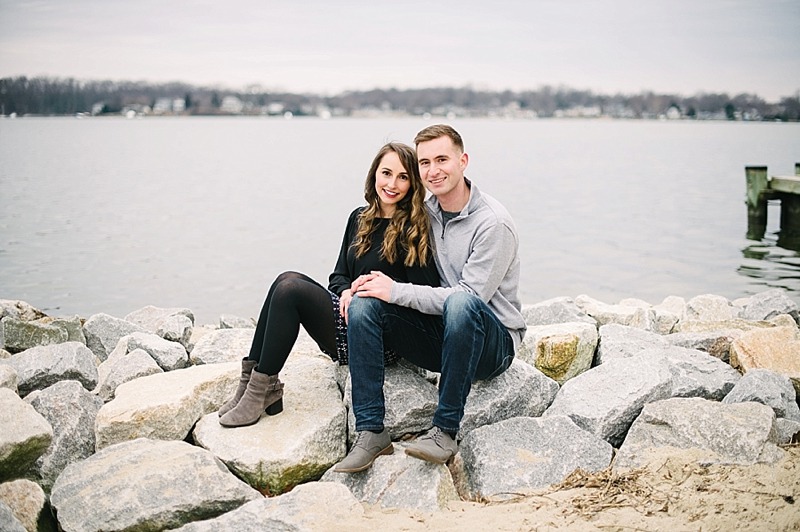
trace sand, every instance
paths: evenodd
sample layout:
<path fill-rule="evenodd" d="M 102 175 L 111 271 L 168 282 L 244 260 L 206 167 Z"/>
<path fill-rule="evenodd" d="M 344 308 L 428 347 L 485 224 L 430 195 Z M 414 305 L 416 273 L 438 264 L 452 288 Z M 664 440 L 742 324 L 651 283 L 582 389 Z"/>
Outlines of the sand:
<path fill-rule="evenodd" d="M 591 475 L 576 471 L 559 485 L 527 494 L 519 494 L 507 502 L 452 502 L 446 511 L 429 512 L 368 507 L 363 517 L 332 523 L 320 523 L 320 530 L 368 530 L 372 531 L 407 530 L 511 531 L 524 530 L 624 531 L 639 530 L 676 532 L 683 531 L 721 531 L 738 530 L 777 531 L 800 530 L 800 444 L 784 446 L 786 457 L 774 465 L 759 464 L 747 466 L 699 465 L 695 452 L 680 451 L 654 457 L 647 466 L 622 472 L 606 470 Z"/>

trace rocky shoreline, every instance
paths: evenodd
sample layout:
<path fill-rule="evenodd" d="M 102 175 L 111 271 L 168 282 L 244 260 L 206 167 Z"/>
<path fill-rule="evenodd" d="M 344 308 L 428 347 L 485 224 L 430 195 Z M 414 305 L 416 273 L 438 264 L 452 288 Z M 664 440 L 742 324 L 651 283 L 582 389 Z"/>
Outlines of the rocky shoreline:
<path fill-rule="evenodd" d="M 495 380 L 474 384 L 459 437 L 461 451 L 448 466 L 436 466 L 408 457 L 402 452 L 407 441 L 428 428 L 437 401 L 436 375 L 401 362 L 386 371 L 387 425 L 395 442 L 395 454 L 379 458 L 371 470 L 350 476 L 329 471 L 345 454 L 355 425 L 349 407 L 349 380 L 346 368 L 333 364 L 303 332 L 281 376 L 286 385 L 285 410 L 250 427 L 223 429 L 215 412 L 236 387 L 240 359 L 248 353 L 254 325 L 252 320 L 224 315 L 216 325 L 196 325 L 190 309 L 146 307 L 121 318 L 100 314 L 89 317 L 50 317 L 23 301 L 0 301 L 0 530 L 317 530 L 320 522 L 345 523 L 373 508 L 437 513 L 463 501 L 504 501 L 563 483 L 577 473 L 628 472 L 676 451 L 690 451 L 697 464 L 777 464 L 786 457 L 786 445 L 800 437 L 800 315 L 797 305 L 777 288 L 735 301 L 707 293 L 687 300 L 671 296 L 656 306 L 633 298 L 609 305 L 586 296 L 554 299 L 523 307 L 529 330 L 511 368 Z"/>

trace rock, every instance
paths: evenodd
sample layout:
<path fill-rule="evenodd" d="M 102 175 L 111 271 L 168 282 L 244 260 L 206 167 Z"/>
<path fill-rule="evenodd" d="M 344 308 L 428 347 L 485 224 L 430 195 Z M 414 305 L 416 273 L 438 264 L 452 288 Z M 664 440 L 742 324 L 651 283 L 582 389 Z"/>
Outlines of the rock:
<path fill-rule="evenodd" d="M 247 318 L 231 315 L 220 315 L 218 329 L 242 328 L 251 329 L 255 329 L 256 325 L 255 321 L 251 318 Z"/>
<path fill-rule="evenodd" d="M 741 330 L 733 329 L 728 330 L 720 330 L 701 332 L 686 332 L 669 334 L 663 338 L 670 344 L 676 346 L 703 351 L 725 362 L 729 362 L 730 344 L 738 337 L 742 334 Z"/>
<path fill-rule="evenodd" d="M 438 392 L 436 386 L 429 382 L 414 370 L 398 364 L 385 367 L 384 384 L 385 413 L 384 422 L 393 440 L 397 440 L 407 434 L 423 432 L 431 427 L 432 420 L 438 401 Z M 349 442 L 354 441 L 356 432 L 355 419 L 352 407 L 350 380 L 348 377 L 344 394 L 347 411 Z"/>
<path fill-rule="evenodd" d="M 775 424 L 777 435 L 776 444 L 783 445 L 794 443 L 800 443 L 800 422 L 784 418 L 779 418 L 775 420 Z"/>
<path fill-rule="evenodd" d="M 143 333 L 134 333 L 122 338 L 114 350 L 123 349 L 128 353 L 136 349 L 142 349 L 154 360 L 163 371 L 170 371 L 187 367 L 189 363 L 188 353 L 183 345 L 177 342 L 167 340 L 155 334 Z"/>
<path fill-rule="evenodd" d="M 651 308 L 644 308 L 636 306 L 612 305 L 607 304 L 594 299 L 586 295 L 579 295 L 576 299 L 576 304 L 586 313 L 591 317 L 595 319 L 600 326 L 612 323 L 633 327 L 650 331 L 656 330 L 656 312 Z"/>
<path fill-rule="evenodd" d="M 4 502 L 0 501 L 0 529 L 4 532 L 27 532 L 25 528 L 12 511 Z"/>
<path fill-rule="evenodd" d="M 100 313 L 92 316 L 84 323 L 84 333 L 86 337 L 86 344 L 101 361 L 104 361 L 116 346 L 121 338 L 127 335 L 137 332 L 146 332 L 144 328 L 134 323 L 111 316 L 107 314 Z"/>
<path fill-rule="evenodd" d="M 529 327 L 517 354 L 520 359 L 533 365 L 543 373 L 560 384 L 587 370 L 591 367 L 598 342 L 598 330 L 593 324 L 582 322 L 571 322 L 558 324 Z"/>
<path fill-rule="evenodd" d="M 774 412 L 767 406 L 752 402 L 732 404 L 725 404 L 700 398 L 672 398 L 646 405 L 641 414 L 633 424 L 615 459 L 614 466 L 620 468 L 638 467 L 653 459 L 654 455 L 676 449 L 696 449 L 699 462 L 748 465 L 756 463 L 776 463 L 785 453 L 776 446 L 777 432 L 774 426 Z"/>
<path fill-rule="evenodd" d="M 47 515 L 43 515 L 47 502 L 45 494 L 41 487 L 34 482 L 26 479 L 17 480 L 0 484 L 0 501 L 9 508 L 26 531 L 38 531 L 40 519 L 47 519 Z M 8 530 L 2 526 L 2 518 L 0 518 L 0 530 Z"/>
<path fill-rule="evenodd" d="M 98 377 L 94 354 L 83 344 L 76 342 L 67 342 L 61 344 L 46 346 L 35 347 L 14 355 L 10 359 L 0 360 L 0 364 L 8 364 L 16 371 L 18 378 L 18 387 L 20 395 L 24 396 L 33 391 L 43 389 L 62 380 L 75 380 L 79 382 L 86 388 L 90 390 L 96 386 Z"/>
<path fill-rule="evenodd" d="M 108 402 L 114 398 L 116 389 L 122 384 L 142 377 L 164 372 L 147 352 L 137 348 L 130 352 L 123 350 L 113 352 L 98 368 L 99 382 L 95 391 L 103 401 Z"/>
<path fill-rule="evenodd" d="M 379 506 L 383 508 L 405 508 L 431 512 L 444 509 L 449 502 L 459 500 L 451 475 L 446 466 L 429 463 L 409 456 L 404 453 L 408 443 L 394 443 L 394 454 L 377 457 L 371 468 L 363 472 L 353 474 L 337 473 L 330 469 L 322 478 L 321 482 L 336 482 L 346 485 L 356 498 L 363 503 Z"/>
<path fill-rule="evenodd" d="M 44 453 L 36 461 L 32 469 L 35 478 L 48 493 L 56 479 L 66 466 L 91 456 L 95 451 L 95 424 L 96 416 L 103 404 L 102 399 L 84 389 L 82 385 L 75 381 L 61 381 L 43 390 L 30 394 L 25 400 L 51 425 L 53 432 L 52 442 Z"/>
<path fill-rule="evenodd" d="M 115 398 L 103 406 L 98 413 L 96 421 L 96 448 L 101 449 L 113 444 L 142 437 L 163 440 L 184 440 L 197 421 L 205 415 L 218 410 L 236 388 L 242 364 L 237 363 L 202 365 L 148 376 L 124 383 L 116 389 Z"/>
<path fill-rule="evenodd" d="M 793 301 L 780 289 L 772 289 L 757 294 L 747 299 L 740 313 L 740 317 L 747 320 L 768 320 L 783 314 L 789 315 L 794 319 L 796 323 L 800 324 L 800 313 L 798 310 L 798 305 Z"/>
<path fill-rule="evenodd" d="M 187 308 L 165 308 L 148 305 L 126 315 L 124 320 L 137 325 L 142 329 L 147 332 L 155 334 L 165 321 L 176 316 L 182 316 L 186 318 L 193 324 L 195 320 L 192 311 Z"/>
<path fill-rule="evenodd" d="M 187 351 L 194 324 L 194 314 L 187 308 L 163 308 L 152 306 L 146 306 L 127 315 L 125 320 L 140 326 L 146 331 L 169 341 L 180 343 Z"/>
<path fill-rule="evenodd" d="M 83 330 L 83 324 L 81 318 L 77 315 L 70 318 L 49 318 L 51 317 L 42 318 L 38 321 L 63 329 L 67 334 L 67 341 L 72 341 L 86 344 L 86 339 Z"/>
<path fill-rule="evenodd" d="M 17 300 L 6 300 L 0 299 L 0 319 L 8 317 L 24 321 L 33 321 L 45 317 L 45 313 L 26 302 Z"/>
<path fill-rule="evenodd" d="M 507 370 L 493 379 L 474 382 L 466 402 L 464 416 L 461 423 L 459 434 L 459 440 L 476 428 L 514 417 L 537 417 L 542 415 L 552 403 L 559 389 L 559 385 L 534 367 L 516 358 Z"/>
<path fill-rule="evenodd" d="M 772 408 L 778 418 L 785 418 L 800 422 L 800 411 L 796 399 L 796 392 L 789 378 L 773 371 L 765 369 L 752 369 L 741 378 L 736 385 L 721 401 L 726 404 L 738 403 L 752 401 L 760 403 Z"/>
<path fill-rule="evenodd" d="M 595 359 L 595 365 L 600 365 L 610 360 L 634 357 L 654 348 L 665 347 L 669 345 L 664 336 L 653 332 L 619 324 L 608 324 L 600 327 L 598 347 Z"/>
<path fill-rule="evenodd" d="M 0 427 L 4 427 L 0 434 L 0 482 L 20 478 L 48 448 L 53 438 L 53 430 L 49 423 L 29 405 L 8 389 L 0 388 Z"/>
<path fill-rule="evenodd" d="M 197 424 L 193 432 L 194 442 L 210 451 L 240 478 L 263 493 L 273 495 L 285 492 L 302 483 L 320 478 L 325 471 L 346 455 L 346 412 L 339 389 L 334 378 L 334 364 L 318 356 L 297 356 L 293 354 L 288 360 L 280 375 L 284 385 L 284 412 L 273 416 L 264 416 L 254 425 L 232 429 L 221 427 L 216 411 L 205 416 Z"/>
<path fill-rule="evenodd" d="M 657 306 L 653 306 L 643 300 L 628 298 L 620 301 L 619 306 L 637 307 L 654 312 L 654 321 L 652 330 L 659 334 L 669 334 L 680 318 L 681 314 L 672 310 L 673 306 L 672 302 L 662 304 Z M 681 301 L 680 305 L 681 313 L 685 307 Z"/>
<path fill-rule="evenodd" d="M 669 398 L 672 390 L 672 377 L 669 365 L 665 358 L 641 355 L 622 359 L 611 360 L 584 373 L 566 382 L 557 393 L 551 406 L 545 411 L 544 416 L 567 415 L 580 427 L 616 446 L 622 442 L 630 426 L 647 403 L 663 399 Z"/>
<path fill-rule="evenodd" d="M 478 428 L 469 433 L 459 445 L 459 450 L 464 466 L 464 476 L 468 499 L 481 499 L 502 500 L 563 481 L 576 467 L 592 473 L 604 469 L 611 463 L 613 448 L 609 443 L 580 428 L 567 416 L 551 416 L 542 418 L 518 417 Z"/>
<path fill-rule="evenodd" d="M 767 321 L 750 321 L 738 318 L 734 318 L 726 320 L 711 320 L 683 319 L 673 328 L 673 333 L 689 333 L 728 332 L 731 330 L 738 330 L 744 332 L 752 330 L 770 328 L 777 326 L 776 322 L 780 317 Z M 787 316 L 783 315 L 788 320 L 792 319 Z"/>
<path fill-rule="evenodd" d="M 62 343 L 68 341 L 68 336 L 67 332 L 58 327 L 41 323 L 23 321 L 9 317 L 0 320 L 0 346 L 12 353 L 17 353 L 33 347 L 49 345 Z"/>
<path fill-rule="evenodd" d="M 137 439 L 105 448 L 86 460 L 69 465 L 58 478 L 51 493 L 51 503 L 57 514 L 59 525 L 65 530 L 97 531 L 106 530 L 162 530 L 176 528 L 190 522 L 213 518 L 239 507 L 249 501 L 261 499 L 261 495 L 231 474 L 210 452 L 181 441 L 157 441 L 146 439 Z"/>
<path fill-rule="evenodd" d="M 181 532 L 240 532 L 257 528 L 261 530 L 303 532 L 314 532 L 318 530 L 320 521 L 333 523 L 364 514 L 364 508 L 346 487 L 336 483 L 326 482 L 306 484 L 297 487 L 290 492 L 277 497 L 251 501 L 239 508 L 214 519 L 189 524 L 175 530 Z"/>
<path fill-rule="evenodd" d="M 705 294 L 691 298 L 686 304 L 682 320 L 711 321 L 721 321 L 730 320 L 738 317 L 738 310 L 731 304 L 729 300 L 721 296 L 710 294 Z"/>
<path fill-rule="evenodd" d="M 191 354 L 194 347 L 201 339 L 217 330 L 213 325 L 205 325 L 192 328 L 188 342 L 189 343 L 185 346 L 188 353 Z"/>
<path fill-rule="evenodd" d="M 741 377 L 738 371 L 720 360 L 701 351 L 678 347 L 650 350 L 647 356 L 656 357 L 664 357 L 668 363 L 672 374 L 672 397 L 700 397 L 717 401 L 722 400 L 734 387 Z"/>
<path fill-rule="evenodd" d="M 198 340 L 191 351 L 190 357 L 191 363 L 195 365 L 239 361 L 249 355 L 255 329 L 221 329 L 210 332 Z"/>
<path fill-rule="evenodd" d="M 529 327 L 576 322 L 587 323 L 596 326 L 597 322 L 582 310 L 572 298 L 564 297 L 558 297 L 535 304 L 531 305 L 523 305 L 522 310 L 522 314 L 525 321 Z"/>
<path fill-rule="evenodd" d="M 796 327 L 784 326 L 767 329 L 755 330 L 744 333 L 731 344 L 730 358 L 732 366 L 740 369 L 744 373 L 757 368 L 768 369 L 785 376 L 791 380 L 796 392 L 800 394 L 800 330 Z"/>
<path fill-rule="evenodd" d="M 15 393 L 18 393 L 18 376 L 16 371 L 10 364 L 4 364 L 0 362 L 0 388 L 5 388 L 9 389 Z M 5 359 L 0 359 L 1 360 L 7 360 Z"/>

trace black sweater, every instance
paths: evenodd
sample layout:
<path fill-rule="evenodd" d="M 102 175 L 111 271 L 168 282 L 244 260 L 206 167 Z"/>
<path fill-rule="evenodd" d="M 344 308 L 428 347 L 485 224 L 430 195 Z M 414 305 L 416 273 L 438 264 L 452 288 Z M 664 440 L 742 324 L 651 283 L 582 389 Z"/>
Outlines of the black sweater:
<path fill-rule="evenodd" d="M 405 252 L 398 240 L 397 247 L 397 259 L 393 265 L 384 260 L 380 255 L 384 234 L 389 224 L 390 219 L 378 219 L 377 226 L 372 234 L 370 247 L 366 254 L 357 259 L 355 249 L 351 247 L 358 230 L 358 216 L 366 207 L 358 207 L 349 216 L 338 259 L 334 271 L 330 274 L 328 289 L 339 296 L 345 290 L 350 288 L 352 281 L 362 274 L 366 274 L 374 270 L 380 271 L 399 282 L 436 286 L 440 286 L 439 274 L 436 268 L 434 258 L 429 254 L 426 266 L 417 265 L 407 268 L 404 264 Z"/>

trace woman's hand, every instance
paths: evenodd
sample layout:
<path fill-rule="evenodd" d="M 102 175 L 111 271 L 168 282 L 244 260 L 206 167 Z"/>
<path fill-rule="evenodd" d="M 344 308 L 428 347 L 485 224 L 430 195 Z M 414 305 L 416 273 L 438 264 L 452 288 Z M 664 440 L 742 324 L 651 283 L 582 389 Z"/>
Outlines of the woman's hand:
<path fill-rule="evenodd" d="M 347 311 L 349 307 L 350 303 L 352 299 L 352 291 L 349 289 L 345 289 L 340 296 L 340 313 L 344 319 L 346 324 L 348 319 Z"/>

